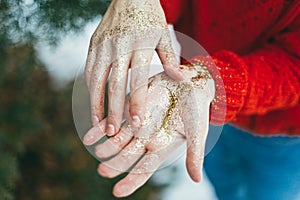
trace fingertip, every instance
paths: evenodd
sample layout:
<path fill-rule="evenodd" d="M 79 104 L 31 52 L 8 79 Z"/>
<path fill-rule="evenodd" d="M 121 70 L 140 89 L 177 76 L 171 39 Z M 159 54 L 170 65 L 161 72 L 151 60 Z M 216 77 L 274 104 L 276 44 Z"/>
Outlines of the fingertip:
<path fill-rule="evenodd" d="M 102 176 L 108 178 L 114 178 L 121 174 L 120 171 L 119 171 L 116 169 L 112 168 L 112 166 L 111 166 L 107 163 L 101 163 L 100 165 L 99 163 L 98 169 L 98 173 Z"/>
<path fill-rule="evenodd" d="M 186 167 L 189 175 L 191 179 L 195 182 L 200 182 L 202 178 L 202 165 L 203 163 L 201 159 L 198 159 L 192 156 L 187 156 L 186 163 Z"/>
<path fill-rule="evenodd" d="M 201 181 L 202 177 L 200 169 L 192 167 L 187 167 L 187 170 L 190 177 L 193 181 L 199 183 Z"/>
<path fill-rule="evenodd" d="M 99 174 L 100 175 L 104 177 L 111 178 L 113 177 L 110 177 L 108 172 L 109 168 L 108 167 L 107 168 L 105 164 L 101 163 L 100 163 L 97 170 Z"/>
<path fill-rule="evenodd" d="M 120 131 L 122 123 L 123 110 L 122 109 L 122 113 L 115 114 L 115 112 L 109 112 L 106 123 L 105 128 L 105 134 L 110 137 L 115 135 Z"/>
<path fill-rule="evenodd" d="M 99 92 L 100 91 L 93 91 L 96 89 L 92 89 L 92 92 L 90 92 L 90 96 L 91 110 L 91 121 L 93 126 L 95 126 L 103 120 L 104 114 L 104 100 Z"/>
<path fill-rule="evenodd" d="M 106 126 L 105 132 L 108 136 L 112 136 L 115 135 L 116 129 L 114 125 L 112 123 L 108 122 Z"/>
<path fill-rule="evenodd" d="M 135 190 L 133 190 L 133 189 L 127 181 L 127 183 L 123 180 L 120 181 L 114 186 L 113 191 L 113 195 L 118 198 L 121 198 L 126 197 L 132 194 Z"/>
<path fill-rule="evenodd" d="M 127 192 L 126 189 L 123 184 L 118 183 L 114 186 L 113 191 L 113 195 L 118 198 L 120 198 L 128 196 L 129 195 L 124 194 Z"/>
<path fill-rule="evenodd" d="M 142 123 L 143 115 L 143 111 L 144 113 L 142 106 L 142 104 L 138 104 L 142 102 L 140 102 L 138 103 L 133 103 L 130 105 L 130 109 L 131 123 L 134 127 L 140 127 Z M 145 101 L 140 100 L 143 102 Z"/>
<path fill-rule="evenodd" d="M 102 164 L 101 162 L 98 166 L 97 170 L 98 174 L 104 177 L 105 177 L 105 172 L 102 166 L 104 165 Z"/>
<path fill-rule="evenodd" d="M 89 132 L 83 137 L 83 141 L 82 139 L 84 145 L 91 145 L 93 143 L 94 139 L 94 134 L 93 134 Z"/>
<path fill-rule="evenodd" d="M 193 171 L 190 175 L 191 178 L 194 182 L 199 183 L 201 180 L 202 179 L 201 172 L 194 172 L 193 174 Z"/>
<path fill-rule="evenodd" d="M 113 194 L 116 198 L 120 198 L 124 197 L 121 192 L 119 192 L 118 188 L 117 190 L 115 186 L 113 190 Z"/>

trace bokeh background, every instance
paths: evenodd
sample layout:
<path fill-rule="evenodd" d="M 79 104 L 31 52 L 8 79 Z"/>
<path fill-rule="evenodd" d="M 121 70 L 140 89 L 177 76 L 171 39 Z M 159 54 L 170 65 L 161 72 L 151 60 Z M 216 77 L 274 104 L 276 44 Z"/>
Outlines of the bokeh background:
<path fill-rule="evenodd" d="M 84 64 L 83 60 L 86 56 L 88 40 L 109 4 L 108 0 L 0 0 L 0 157 L 0 199 L 6 200 L 15 199 L 29 200 L 34 199 L 42 200 L 47 199 L 85 199 L 89 200 L 99 199 L 104 200 L 115 199 L 111 194 L 113 184 L 117 182 L 122 176 L 112 180 L 101 178 L 96 172 L 98 161 L 90 156 L 78 137 L 73 123 L 72 110 L 72 94 L 73 80 L 77 72 Z M 152 179 L 133 195 L 124 199 L 144 200 L 151 199 L 181 199 L 185 196 L 189 199 L 198 199 L 202 194 L 205 200 L 214 199 L 209 183 L 192 184 L 185 173 L 178 173 L 184 170 L 184 162 L 180 165 L 175 165 L 156 174 L 156 178 Z"/>

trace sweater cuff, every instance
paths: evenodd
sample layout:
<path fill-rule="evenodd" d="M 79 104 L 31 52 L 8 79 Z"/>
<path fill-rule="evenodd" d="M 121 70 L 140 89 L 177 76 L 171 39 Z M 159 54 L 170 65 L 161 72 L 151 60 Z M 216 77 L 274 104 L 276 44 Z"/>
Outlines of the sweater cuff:
<path fill-rule="evenodd" d="M 206 66 L 210 72 L 215 82 L 216 91 L 214 100 L 212 101 L 210 111 L 210 123 L 217 125 L 221 125 L 227 122 L 231 121 L 235 121 L 237 113 L 241 110 L 245 102 L 245 97 L 247 93 L 248 83 L 248 75 L 246 65 L 240 57 L 235 54 L 231 52 L 225 51 L 220 51 L 211 57 L 207 56 L 197 56 L 192 58 L 189 62 L 195 64 L 199 63 Z"/>

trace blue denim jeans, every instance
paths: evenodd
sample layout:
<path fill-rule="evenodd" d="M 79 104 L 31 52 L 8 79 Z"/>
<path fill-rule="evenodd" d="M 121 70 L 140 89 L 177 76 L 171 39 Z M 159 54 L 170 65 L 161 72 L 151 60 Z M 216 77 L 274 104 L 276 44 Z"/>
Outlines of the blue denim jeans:
<path fill-rule="evenodd" d="M 255 136 L 229 125 L 225 125 L 222 133 L 217 143 L 210 153 L 205 157 L 204 165 L 207 175 L 214 187 L 219 200 L 300 200 L 300 137 L 285 137 L 281 136 L 271 137 L 263 137 Z M 210 131 L 213 132 L 215 127 L 211 127 Z"/>

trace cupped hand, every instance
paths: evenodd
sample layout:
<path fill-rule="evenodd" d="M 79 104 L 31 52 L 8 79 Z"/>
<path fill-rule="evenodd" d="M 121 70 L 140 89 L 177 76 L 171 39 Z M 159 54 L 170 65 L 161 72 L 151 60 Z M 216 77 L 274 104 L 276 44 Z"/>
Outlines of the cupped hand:
<path fill-rule="evenodd" d="M 175 80 L 181 80 L 184 78 L 180 70 L 173 51 L 164 13 L 160 4 L 159 0 L 113 0 L 99 25 L 91 38 L 85 71 L 86 79 L 90 94 L 92 122 L 94 126 L 103 120 L 104 114 L 104 107 L 105 85 L 109 75 L 111 74 L 109 83 L 108 96 L 108 115 L 104 129 L 107 135 L 111 136 L 118 132 L 122 121 L 124 106 L 128 72 L 129 67 L 131 67 L 131 76 L 130 87 L 131 93 L 129 105 L 130 118 L 130 122 L 133 126 L 137 127 L 141 125 L 145 111 L 144 105 L 146 101 L 148 77 L 150 63 L 155 50 L 157 51 L 164 67 L 166 73 Z"/>
<path fill-rule="evenodd" d="M 120 197 L 128 196 L 144 184 L 166 159 L 185 141 L 187 145 L 187 155 L 186 164 L 190 177 L 196 182 L 200 181 L 204 155 L 205 143 L 208 131 L 209 117 L 209 105 L 213 98 L 215 90 L 214 83 L 209 74 L 203 66 L 181 66 L 183 72 L 189 80 L 179 83 L 168 77 L 164 72 L 152 77 L 147 85 L 148 91 L 148 97 L 145 105 L 145 113 L 143 122 L 140 128 L 135 128 L 130 125 L 128 102 L 125 107 L 125 114 L 126 118 L 125 123 L 118 134 L 109 138 L 103 143 L 96 146 L 95 150 L 98 157 L 106 160 L 99 165 L 98 171 L 101 176 L 112 178 L 124 172 L 129 171 L 129 174 L 115 185 L 113 192 L 115 196 Z M 83 140 L 85 145 L 92 145 L 101 139 L 105 134 L 105 119 L 88 131 Z"/>

